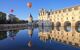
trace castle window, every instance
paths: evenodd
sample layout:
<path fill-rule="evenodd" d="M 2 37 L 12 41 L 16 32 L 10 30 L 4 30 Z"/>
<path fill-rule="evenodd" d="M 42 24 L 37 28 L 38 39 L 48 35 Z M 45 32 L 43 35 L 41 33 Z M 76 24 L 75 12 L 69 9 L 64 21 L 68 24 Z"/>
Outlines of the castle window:
<path fill-rule="evenodd" d="M 53 14 L 55 13 L 53 12 L 52 12 Z"/>
<path fill-rule="evenodd" d="M 63 20 L 63 18 L 60 19 Z"/>
<path fill-rule="evenodd" d="M 52 19 L 49 20 L 52 21 Z"/>
<path fill-rule="evenodd" d="M 59 20 L 59 18 L 56 19 Z"/>
<path fill-rule="evenodd" d="M 80 33 L 79 36 L 80 38 Z"/>
<path fill-rule="evenodd" d="M 74 19 L 74 17 L 71 18 Z"/>
<path fill-rule="evenodd" d="M 80 20 L 80 15 L 79 18 Z"/>
<path fill-rule="evenodd" d="M 68 15 L 68 13 L 65 14 Z"/>
<path fill-rule="evenodd" d="M 66 9 L 64 9 L 63 12 L 66 12 Z"/>
<path fill-rule="evenodd" d="M 50 15 L 50 12 L 48 12 L 48 15 Z"/>
<path fill-rule="evenodd" d="M 68 16 L 67 19 L 68 21 Z"/>
<path fill-rule="evenodd" d="M 62 35 L 63 35 L 62 31 L 61 34 Z"/>
<path fill-rule="evenodd" d="M 74 36 L 74 34 L 71 35 Z"/>
<path fill-rule="evenodd" d="M 71 7 L 70 9 L 69 7 L 68 11 L 72 11 Z"/>
<path fill-rule="evenodd" d="M 61 13 L 60 9 L 59 12 L 60 13 Z"/>
<path fill-rule="evenodd" d="M 74 10 L 78 10 L 78 7 L 75 7 Z"/>
<path fill-rule="evenodd" d="M 54 13 L 57 14 L 57 11 Z"/>
<path fill-rule="evenodd" d="M 43 14 L 44 16 L 44 11 Z"/>
<path fill-rule="evenodd" d="M 80 10 L 79 13 L 80 15 Z"/>

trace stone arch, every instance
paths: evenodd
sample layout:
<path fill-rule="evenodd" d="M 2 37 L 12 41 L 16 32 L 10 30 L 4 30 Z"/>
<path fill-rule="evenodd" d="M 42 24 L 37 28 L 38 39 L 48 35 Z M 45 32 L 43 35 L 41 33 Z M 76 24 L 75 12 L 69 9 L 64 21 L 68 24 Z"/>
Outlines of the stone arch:
<path fill-rule="evenodd" d="M 77 21 L 75 24 L 75 30 L 80 33 L 80 21 Z"/>
<path fill-rule="evenodd" d="M 65 22 L 64 23 L 64 29 L 66 32 L 70 32 L 71 30 L 71 22 L 67 21 Z"/>

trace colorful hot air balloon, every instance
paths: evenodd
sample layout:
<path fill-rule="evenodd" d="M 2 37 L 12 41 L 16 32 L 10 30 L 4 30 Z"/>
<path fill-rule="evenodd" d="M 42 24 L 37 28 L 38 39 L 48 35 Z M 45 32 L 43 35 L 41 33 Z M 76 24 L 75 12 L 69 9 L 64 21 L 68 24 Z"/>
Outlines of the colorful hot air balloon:
<path fill-rule="evenodd" d="M 32 3 L 30 2 L 27 3 L 28 8 L 31 8 L 32 7 Z"/>
<path fill-rule="evenodd" d="M 12 13 L 15 11 L 12 9 L 9 11 Z"/>

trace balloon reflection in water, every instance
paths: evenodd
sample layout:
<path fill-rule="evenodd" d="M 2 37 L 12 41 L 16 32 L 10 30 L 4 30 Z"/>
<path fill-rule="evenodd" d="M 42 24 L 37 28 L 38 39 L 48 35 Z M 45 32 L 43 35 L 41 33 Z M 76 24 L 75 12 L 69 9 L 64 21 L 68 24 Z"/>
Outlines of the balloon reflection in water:
<path fill-rule="evenodd" d="M 31 39 L 28 43 L 28 47 L 32 47 L 32 42 Z"/>

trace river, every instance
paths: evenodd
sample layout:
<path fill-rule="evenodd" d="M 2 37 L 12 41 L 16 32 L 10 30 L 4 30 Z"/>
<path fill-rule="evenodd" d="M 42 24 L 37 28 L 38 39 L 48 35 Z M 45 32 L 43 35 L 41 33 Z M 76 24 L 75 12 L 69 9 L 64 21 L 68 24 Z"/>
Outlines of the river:
<path fill-rule="evenodd" d="M 48 38 L 48 33 L 50 35 L 51 32 L 52 34 L 51 30 L 52 32 L 52 28 L 50 27 L 46 27 L 44 28 L 40 27 L 36 28 L 28 27 L 27 29 L 17 30 L 1 31 L 0 32 L 0 50 L 80 50 L 80 47 L 74 46 L 69 44 L 63 43 L 65 42 L 60 42 L 56 40 L 52 39 L 49 37 Z"/>

